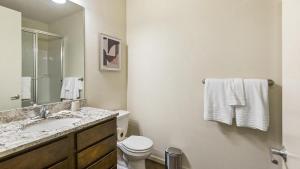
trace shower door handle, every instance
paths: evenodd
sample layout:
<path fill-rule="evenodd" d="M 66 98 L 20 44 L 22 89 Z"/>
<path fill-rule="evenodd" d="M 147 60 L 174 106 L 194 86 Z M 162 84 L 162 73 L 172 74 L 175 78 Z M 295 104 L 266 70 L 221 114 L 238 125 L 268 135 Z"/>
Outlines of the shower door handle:
<path fill-rule="evenodd" d="M 17 100 L 20 99 L 20 95 L 15 95 L 17 96 L 13 96 L 9 99 L 13 100 Z"/>

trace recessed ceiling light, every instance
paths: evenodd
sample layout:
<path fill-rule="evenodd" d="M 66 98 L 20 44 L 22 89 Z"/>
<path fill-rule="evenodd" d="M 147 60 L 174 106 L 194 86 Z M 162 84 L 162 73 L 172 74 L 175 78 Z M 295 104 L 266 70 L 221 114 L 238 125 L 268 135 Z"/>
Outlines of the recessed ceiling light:
<path fill-rule="evenodd" d="M 66 3 L 67 0 L 51 0 L 54 2 L 59 4 L 63 4 Z"/>

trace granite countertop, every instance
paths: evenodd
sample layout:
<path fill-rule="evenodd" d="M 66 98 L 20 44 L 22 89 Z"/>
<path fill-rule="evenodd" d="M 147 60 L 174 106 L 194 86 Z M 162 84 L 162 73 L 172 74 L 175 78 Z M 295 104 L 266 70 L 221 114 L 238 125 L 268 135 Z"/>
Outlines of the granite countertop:
<path fill-rule="evenodd" d="M 51 113 L 46 119 L 42 119 L 38 117 L 31 117 L 24 119 L 0 124 L 0 158 L 4 157 L 39 144 L 59 137 L 84 128 L 112 118 L 117 116 L 118 112 L 94 108 L 87 107 L 83 107 L 80 111 L 74 112 L 69 111 L 65 110 L 55 113 Z M 74 120 L 68 125 L 63 125 L 60 127 L 55 126 L 56 120 L 62 120 L 60 119 L 70 120 Z M 49 122 L 48 126 L 52 124 L 53 127 L 39 128 L 40 124 L 44 123 Z"/>

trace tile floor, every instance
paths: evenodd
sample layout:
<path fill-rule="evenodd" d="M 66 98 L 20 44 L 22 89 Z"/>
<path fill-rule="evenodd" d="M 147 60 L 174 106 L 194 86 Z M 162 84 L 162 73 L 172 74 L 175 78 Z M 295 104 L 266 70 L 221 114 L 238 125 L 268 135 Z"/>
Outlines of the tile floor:
<path fill-rule="evenodd" d="M 146 169 L 165 169 L 164 165 L 154 162 L 150 160 L 146 160 Z M 120 165 L 118 165 L 117 169 L 127 169 L 127 168 Z"/>

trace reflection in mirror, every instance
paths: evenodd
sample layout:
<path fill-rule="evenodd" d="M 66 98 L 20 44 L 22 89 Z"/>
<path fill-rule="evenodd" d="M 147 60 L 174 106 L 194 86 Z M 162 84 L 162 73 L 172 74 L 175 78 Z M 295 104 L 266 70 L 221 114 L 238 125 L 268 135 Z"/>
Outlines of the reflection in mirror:
<path fill-rule="evenodd" d="M 84 8 L 76 4 L 69 1 L 64 4 L 57 4 L 50 0 L 17 0 L 0 0 L 0 19 L 7 22 L 4 26 L 0 27 L 0 33 L 1 37 L 0 44 L 0 79 L 5 80 L 0 89 L 1 94 L 0 99 L 0 110 L 29 106 L 35 104 L 41 104 L 84 98 Z"/>

